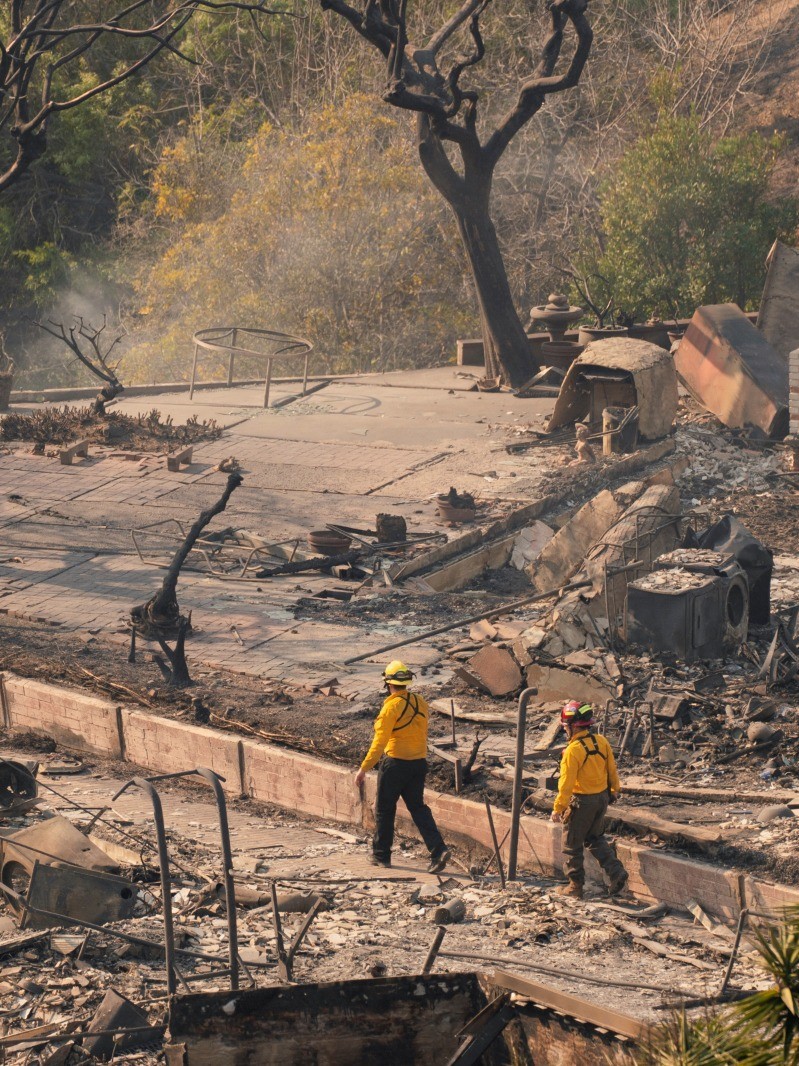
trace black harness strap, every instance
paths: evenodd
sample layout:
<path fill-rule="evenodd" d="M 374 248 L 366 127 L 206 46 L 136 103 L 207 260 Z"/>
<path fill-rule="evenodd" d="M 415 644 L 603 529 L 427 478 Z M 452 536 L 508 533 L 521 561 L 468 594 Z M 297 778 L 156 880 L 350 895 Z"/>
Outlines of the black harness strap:
<path fill-rule="evenodd" d="M 394 728 L 392 734 L 407 728 L 415 719 L 417 715 L 425 716 L 420 708 L 418 698 L 415 694 L 405 692 L 405 704 L 398 718 Z M 402 720 L 406 712 L 411 705 L 411 700 L 413 700 L 413 712 L 409 720 L 401 725 L 399 724 Z"/>
<path fill-rule="evenodd" d="M 593 734 L 589 734 L 587 738 L 580 737 L 576 738 L 586 753 L 586 757 L 583 763 L 584 767 L 589 757 L 597 755 L 600 756 L 606 764 L 607 762 L 607 756 L 600 749 L 596 738 Z M 593 743 L 593 747 L 591 750 L 586 743 L 586 739 L 590 739 Z M 607 788 L 610 790 L 610 782 L 606 767 Z"/>

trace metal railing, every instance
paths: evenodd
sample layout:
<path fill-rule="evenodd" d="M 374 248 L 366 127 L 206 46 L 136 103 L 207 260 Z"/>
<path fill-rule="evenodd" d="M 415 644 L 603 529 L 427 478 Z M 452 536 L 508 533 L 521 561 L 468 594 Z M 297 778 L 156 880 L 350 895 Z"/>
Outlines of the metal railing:
<path fill-rule="evenodd" d="M 232 387 L 236 356 L 266 360 L 263 407 L 268 408 L 273 360 L 304 354 L 303 384 L 302 395 L 307 391 L 309 357 L 314 345 L 305 339 L 270 330 L 245 327 L 219 326 L 197 331 L 193 336 L 194 350 L 190 390 L 190 400 L 194 394 L 200 349 L 226 356 L 228 361 L 227 387 Z M 241 346 L 239 342 L 243 338 L 256 337 L 267 350 L 263 351 Z"/>

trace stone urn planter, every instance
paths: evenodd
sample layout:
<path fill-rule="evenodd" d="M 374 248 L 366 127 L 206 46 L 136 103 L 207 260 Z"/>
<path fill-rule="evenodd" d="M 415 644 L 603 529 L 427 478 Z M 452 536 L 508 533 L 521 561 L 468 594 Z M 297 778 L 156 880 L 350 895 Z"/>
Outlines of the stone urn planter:
<path fill-rule="evenodd" d="M 452 487 L 448 493 L 437 495 L 436 502 L 440 517 L 443 521 L 454 524 L 474 521 L 476 514 L 476 507 L 474 499 L 469 493 L 459 493 Z"/>
<path fill-rule="evenodd" d="M 594 341 L 606 339 L 621 338 L 629 336 L 629 330 L 623 327 L 600 327 L 580 327 L 578 337 L 578 343 L 581 345 L 587 345 Z"/>
<path fill-rule="evenodd" d="M 351 538 L 327 529 L 311 531 L 307 537 L 310 548 L 321 555 L 330 556 L 344 554 L 349 550 L 351 543 Z"/>

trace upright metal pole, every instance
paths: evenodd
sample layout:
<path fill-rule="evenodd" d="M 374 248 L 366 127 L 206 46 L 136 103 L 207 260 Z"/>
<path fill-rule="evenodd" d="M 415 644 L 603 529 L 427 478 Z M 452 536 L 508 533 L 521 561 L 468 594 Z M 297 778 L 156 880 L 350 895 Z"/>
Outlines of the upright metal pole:
<path fill-rule="evenodd" d="M 223 875 L 224 876 L 229 943 L 229 958 L 231 989 L 236 990 L 239 986 L 238 948 L 235 884 L 233 873 L 233 861 L 226 805 L 226 800 L 219 775 L 206 767 L 198 767 L 196 772 L 211 785 L 215 794 L 218 812 L 224 868 Z"/>
<path fill-rule="evenodd" d="M 190 399 L 193 399 L 193 396 L 195 384 L 196 369 L 197 365 L 199 349 L 199 345 L 195 342 L 193 360 L 191 381 L 190 388 Z"/>
<path fill-rule="evenodd" d="M 265 384 L 263 405 L 264 409 L 268 408 L 272 369 L 272 362 L 271 358 L 268 358 Z"/>
<path fill-rule="evenodd" d="M 516 746 L 516 757 L 514 770 L 511 821 L 508 860 L 508 880 L 516 880 L 518 843 L 520 823 L 523 767 L 525 747 L 525 739 L 527 706 L 532 696 L 536 695 L 538 690 L 534 686 L 524 690 L 519 698 L 518 707 Z"/>
<path fill-rule="evenodd" d="M 235 353 L 233 349 L 235 349 L 237 342 L 237 335 L 238 331 L 235 327 L 232 332 L 231 341 L 231 349 L 229 357 L 228 377 L 227 386 L 232 388 L 233 381 Z"/>
<path fill-rule="evenodd" d="M 122 788 L 113 798 L 115 799 L 132 784 L 146 791 L 151 798 L 156 833 L 162 893 L 163 914 L 168 995 L 175 996 L 177 989 L 171 891 L 171 881 L 162 804 L 158 792 L 150 781 L 137 777 Z"/>
<path fill-rule="evenodd" d="M 309 361 L 309 352 L 306 352 L 304 363 L 303 390 L 303 395 L 305 395 L 307 388 L 308 371 Z"/>

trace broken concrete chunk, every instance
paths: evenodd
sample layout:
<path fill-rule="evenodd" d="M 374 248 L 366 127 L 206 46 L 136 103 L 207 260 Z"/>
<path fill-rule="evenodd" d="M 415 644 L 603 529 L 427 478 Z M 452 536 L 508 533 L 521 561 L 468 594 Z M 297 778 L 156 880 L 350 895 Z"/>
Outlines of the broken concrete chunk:
<path fill-rule="evenodd" d="M 698 308 L 674 356 L 678 374 L 693 396 L 727 426 L 734 429 L 754 427 L 767 437 L 782 439 L 788 431 L 788 364 L 735 304 L 729 303 Z"/>
<path fill-rule="evenodd" d="M 477 682 L 477 686 L 494 696 L 503 696 L 514 692 L 521 686 L 522 674 L 512 655 L 504 648 L 488 645 L 468 660 L 468 671 L 456 670 L 462 678 L 466 673 Z"/>
<path fill-rule="evenodd" d="M 554 532 L 551 527 L 540 521 L 536 521 L 530 526 L 523 529 L 517 534 L 509 563 L 517 569 L 522 570 L 536 559 L 543 548 L 553 536 Z"/>
<path fill-rule="evenodd" d="M 773 740 L 777 731 L 771 726 L 764 722 L 753 722 L 748 726 L 747 733 L 747 737 L 750 743 L 757 744 L 762 744 Z"/>
<path fill-rule="evenodd" d="M 782 818 L 794 818 L 794 812 L 789 806 L 780 804 L 766 806 L 758 812 L 758 821 L 762 823 L 767 823 Z"/>
<path fill-rule="evenodd" d="M 596 679 L 581 673 L 556 667 L 545 666 L 541 664 L 532 664 L 526 671 L 527 685 L 538 689 L 536 703 L 543 704 L 551 701 L 560 705 L 565 701 L 571 699 L 592 703 L 596 709 L 603 709 L 607 700 L 616 694 Z"/>
<path fill-rule="evenodd" d="M 571 652 L 564 657 L 564 662 L 570 666 L 582 667 L 590 669 L 594 666 L 596 661 L 595 657 L 588 652 L 579 650 Z"/>
<path fill-rule="evenodd" d="M 603 490 L 578 510 L 572 518 L 561 528 L 543 548 L 535 562 L 526 568 L 534 586 L 539 591 L 545 591 L 562 586 L 580 567 L 588 550 L 601 539 L 605 533 L 620 517 L 623 508 L 609 491 Z"/>
<path fill-rule="evenodd" d="M 495 639 L 497 635 L 497 630 L 493 624 L 484 618 L 483 620 L 473 623 L 470 628 L 470 639 L 476 642 Z"/>

